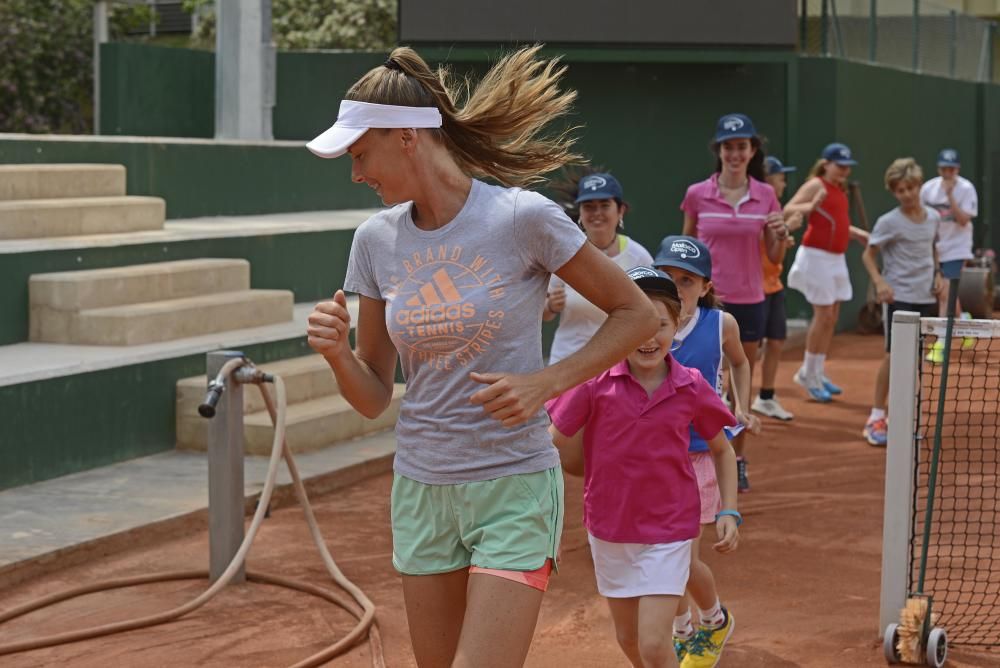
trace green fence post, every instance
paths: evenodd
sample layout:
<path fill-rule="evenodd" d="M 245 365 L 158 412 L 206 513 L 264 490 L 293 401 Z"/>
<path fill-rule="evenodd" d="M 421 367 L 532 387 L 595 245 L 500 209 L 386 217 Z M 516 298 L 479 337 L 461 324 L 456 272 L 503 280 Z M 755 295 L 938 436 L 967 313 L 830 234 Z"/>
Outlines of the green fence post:
<path fill-rule="evenodd" d="M 920 72 L 920 57 L 919 52 L 920 30 L 920 9 L 919 0 L 913 0 L 913 14 L 912 37 L 912 69 L 916 72 Z"/>
<path fill-rule="evenodd" d="M 808 21 L 808 0 L 801 0 L 800 7 L 799 37 L 800 43 L 800 52 L 808 53 L 808 47 L 807 43 L 808 33 L 807 25 Z"/>
<path fill-rule="evenodd" d="M 949 76 L 954 78 L 956 72 L 957 50 L 957 24 L 958 16 L 956 10 L 949 10 L 950 25 L 949 44 Z"/>
<path fill-rule="evenodd" d="M 878 36 L 877 17 L 877 0 L 870 0 L 869 33 L 869 61 L 874 63 L 877 59 L 877 40 Z"/>
<path fill-rule="evenodd" d="M 824 56 L 829 56 L 828 39 L 828 0 L 822 0 L 821 7 L 821 54 Z"/>

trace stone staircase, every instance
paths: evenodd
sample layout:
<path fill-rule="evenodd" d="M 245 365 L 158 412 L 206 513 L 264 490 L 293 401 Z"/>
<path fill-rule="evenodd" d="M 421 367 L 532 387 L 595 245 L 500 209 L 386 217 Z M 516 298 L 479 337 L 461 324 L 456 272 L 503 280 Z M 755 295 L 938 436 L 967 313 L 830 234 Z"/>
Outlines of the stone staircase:
<path fill-rule="evenodd" d="M 369 420 L 354 410 L 340 394 L 334 376 L 324 359 L 317 354 L 258 365 L 264 370 L 282 377 L 285 383 L 288 401 L 286 431 L 287 442 L 296 453 L 312 451 L 379 431 L 392 428 L 395 424 L 405 387 L 396 383 L 390 405 L 377 419 Z M 177 384 L 176 405 L 176 447 L 185 450 L 207 450 L 208 421 L 198 415 L 197 408 L 205 396 L 207 384 L 205 375 L 181 379 Z M 255 387 L 244 386 L 244 445 L 246 454 L 269 456 L 273 437 L 273 426 L 259 392 Z"/>
<path fill-rule="evenodd" d="M 285 322 L 292 319 L 293 293 L 283 290 L 250 290 L 250 263 L 241 259 L 196 259 L 119 267 L 32 275 L 29 281 L 30 341 L 66 344 L 126 346 L 160 342 L 207 334 Z"/>
<path fill-rule="evenodd" d="M 0 164 L 0 240 L 41 238 L 137 232 L 163 229 L 165 215 L 165 202 L 162 198 L 126 196 L 125 168 L 121 165 L 101 164 Z"/>

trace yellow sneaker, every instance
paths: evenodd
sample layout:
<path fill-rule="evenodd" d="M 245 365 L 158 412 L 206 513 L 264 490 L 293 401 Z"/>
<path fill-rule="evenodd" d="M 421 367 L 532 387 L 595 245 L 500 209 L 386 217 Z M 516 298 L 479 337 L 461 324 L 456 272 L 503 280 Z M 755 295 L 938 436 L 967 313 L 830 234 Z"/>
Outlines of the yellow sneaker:
<path fill-rule="evenodd" d="M 943 363 L 944 359 L 944 345 L 943 341 L 937 340 L 931 347 L 925 358 L 926 360 L 935 364 Z"/>
<path fill-rule="evenodd" d="M 689 642 L 687 648 L 688 652 L 681 664 L 681 668 L 714 668 L 720 659 L 724 646 L 731 636 L 735 627 L 733 615 L 723 607 L 726 614 L 726 622 L 722 627 L 715 629 L 700 627 L 693 638 Z"/>
<path fill-rule="evenodd" d="M 675 653 L 677 657 L 678 663 L 682 663 L 687 655 L 689 644 L 693 638 L 685 639 L 673 636 L 673 642 Z"/>

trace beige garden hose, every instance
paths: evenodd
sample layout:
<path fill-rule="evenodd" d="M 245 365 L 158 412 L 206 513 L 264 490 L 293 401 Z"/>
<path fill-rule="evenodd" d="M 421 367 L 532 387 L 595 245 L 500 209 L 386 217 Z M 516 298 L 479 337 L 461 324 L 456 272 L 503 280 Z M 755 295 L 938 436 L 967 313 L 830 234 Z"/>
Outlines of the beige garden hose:
<path fill-rule="evenodd" d="M 274 439 L 264 487 L 255 513 L 239 550 L 221 576 L 203 593 L 188 603 L 168 611 L 134 619 L 32 639 L 0 644 L 0 656 L 106 636 L 121 632 L 154 626 L 178 619 L 201 607 L 228 584 L 243 564 L 268 509 L 275 483 L 279 463 L 283 456 L 291 476 L 295 495 L 302 508 L 313 539 L 327 570 L 336 584 L 349 593 L 353 601 L 333 591 L 283 577 L 248 570 L 246 574 L 249 581 L 295 589 L 327 600 L 347 610 L 359 620 L 346 636 L 319 652 L 295 664 L 292 668 L 304 668 L 321 665 L 352 647 L 367 633 L 374 668 L 385 667 L 380 635 L 375 620 L 375 607 L 363 592 L 343 575 L 327 549 L 290 450 L 285 442 L 286 392 L 283 380 L 275 375 L 273 380 L 277 393 L 277 405 L 264 384 L 256 382 L 274 425 Z M 107 580 L 54 593 L 0 613 L 0 624 L 56 603 L 91 593 L 151 583 L 189 579 L 208 579 L 208 570 L 185 570 Z M 219 375 L 227 380 L 237 368 L 250 363 L 246 358 L 234 358 L 223 365 Z"/>

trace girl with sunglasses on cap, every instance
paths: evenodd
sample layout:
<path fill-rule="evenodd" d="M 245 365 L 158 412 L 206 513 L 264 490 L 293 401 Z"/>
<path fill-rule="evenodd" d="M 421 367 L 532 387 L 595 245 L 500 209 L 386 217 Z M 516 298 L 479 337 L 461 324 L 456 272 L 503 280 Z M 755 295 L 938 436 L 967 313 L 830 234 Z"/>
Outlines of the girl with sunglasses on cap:
<path fill-rule="evenodd" d="M 399 48 L 349 89 L 334 126 L 307 145 L 320 157 L 352 156 L 352 181 L 372 187 L 388 207 L 356 229 L 343 288 L 360 295 L 354 349 L 348 343 L 351 321 L 343 289 L 315 307 L 309 318 L 308 341 L 330 364 L 344 398 L 369 419 L 384 411 L 391 399 L 397 356 L 408 386 L 398 418 L 391 509 L 394 566 L 400 571 L 413 651 L 418 666 L 521 666 L 526 657 L 558 545 L 563 513 L 563 490 L 558 451 L 552 445 L 543 403 L 608 368 L 653 335 L 660 321 L 653 306 L 624 272 L 594 246 L 555 203 L 519 187 L 578 158 L 571 153 L 571 138 L 542 134 L 544 125 L 567 112 L 576 94 L 558 89 L 564 69 L 536 58 L 540 46 L 511 53 L 494 66 L 461 106 L 456 102 L 462 89 L 443 70 L 433 71 L 411 48 Z M 549 277 L 554 272 L 609 315 L 587 346 L 558 364 L 544 368 L 541 355 L 541 318 Z M 480 178 L 490 177 L 504 186 L 486 185 Z"/>
<path fill-rule="evenodd" d="M 763 144 L 750 118 L 742 114 L 729 114 L 719 119 L 711 149 L 716 158 L 715 172 L 707 179 L 690 186 L 681 205 L 684 215 L 683 234 L 700 239 L 710 250 L 714 263 L 713 286 L 725 310 L 733 316 L 738 324 L 741 343 L 752 370 L 764 329 L 765 296 L 759 246 L 762 240 L 771 259 L 778 260 L 789 231 L 782 215 L 782 210 L 773 190 L 765 181 Z M 743 455 L 745 435 L 740 434 L 732 444 L 741 462 L 740 488 L 746 491 L 749 487 Z"/>
<path fill-rule="evenodd" d="M 707 246 L 697 239 L 687 236 L 668 236 L 662 241 L 654 262 L 655 267 L 671 276 L 676 286 L 681 304 L 680 320 L 672 348 L 672 357 L 685 366 L 696 369 L 721 397 L 723 384 L 723 360 L 728 361 L 732 370 L 731 377 L 736 396 L 734 425 L 748 426 L 755 432 L 760 430 L 759 420 L 749 413 L 750 366 L 740 342 L 739 327 L 732 315 L 721 310 L 712 284 L 713 262 Z M 698 668 L 715 665 L 733 631 L 735 621 L 729 610 L 721 604 L 712 569 L 700 558 L 701 532 L 692 545 L 690 574 L 685 595 L 681 601 L 673 625 L 674 646 L 685 668 Z M 689 456 L 697 479 L 700 499 L 700 519 L 702 530 L 714 523 L 718 513 L 724 506 L 708 442 L 693 427 L 689 434 Z M 745 492 L 750 489 L 745 473 L 746 460 L 737 455 L 738 484 L 746 482 Z M 696 604 L 700 617 L 693 621 L 691 601 Z M 727 429 L 728 437 L 739 429 Z"/>
<path fill-rule="evenodd" d="M 820 158 L 810 172 L 810 177 L 793 196 L 786 209 L 801 212 L 805 219 L 807 227 L 788 276 L 788 286 L 802 293 L 814 311 L 807 333 L 804 363 L 794 374 L 794 381 L 805 389 L 814 400 L 825 403 L 830 401 L 843 391 L 826 377 L 824 367 L 839 315 L 841 302 L 850 300 L 853 295 L 845 254 L 851 239 L 867 245 L 868 232 L 851 225 L 846 187 L 847 180 L 855 163 L 848 146 L 841 143 L 832 143 L 825 147 Z"/>
<path fill-rule="evenodd" d="M 624 234 L 624 217 L 629 207 L 623 198 L 622 186 L 614 176 L 604 171 L 579 175 L 553 188 L 573 203 L 563 205 L 569 215 L 577 219 L 588 240 L 623 270 L 636 266 L 650 266 L 653 258 L 644 247 Z M 559 321 L 550 350 L 549 363 L 554 364 L 564 359 L 584 346 L 605 320 L 606 314 L 557 276 L 553 276 L 550 282 L 543 317 L 543 321 L 550 321 L 558 317 Z"/>
<path fill-rule="evenodd" d="M 576 387 L 548 404 L 553 439 L 568 461 L 578 462 L 581 450 L 584 480 L 584 515 L 599 593 L 607 599 L 620 647 L 634 667 L 677 667 L 678 659 L 668 630 L 689 579 L 692 552 L 698 543 L 701 508 L 697 477 L 688 454 L 689 431 L 692 427 L 709 436 L 707 446 L 724 503 L 714 515 L 718 538 L 713 547 L 724 554 L 737 548 L 740 516 L 737 510 L 735 456 L 722 430 L 735 420 L 698 370 L 687 368 L 674 359 L 670 351 L 679 322 L 680 305 L 677 288 L 667 274 L 648 267 L 635 267 L 627 273 L 650 298 L 660 315 L 660 329 L 614 368 Z M 685 658 L 683 666 L 715 665 L 694 663 Z M 732 633 L 731 617 L 725 631 Z"/>

